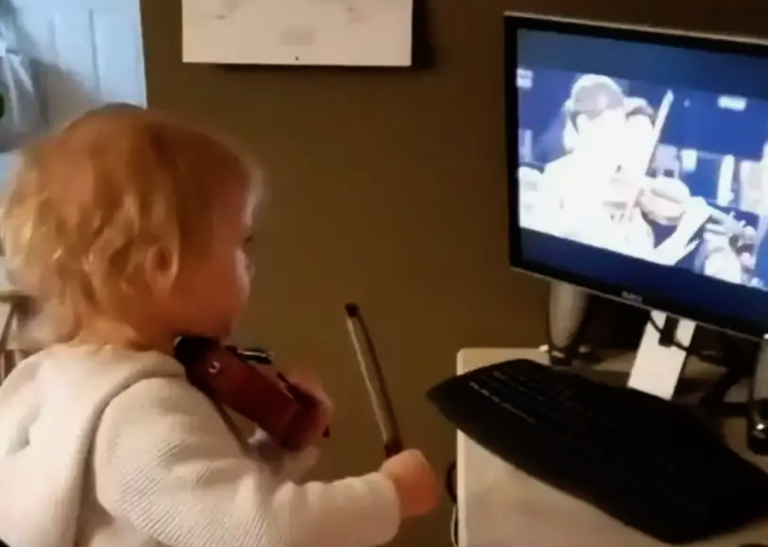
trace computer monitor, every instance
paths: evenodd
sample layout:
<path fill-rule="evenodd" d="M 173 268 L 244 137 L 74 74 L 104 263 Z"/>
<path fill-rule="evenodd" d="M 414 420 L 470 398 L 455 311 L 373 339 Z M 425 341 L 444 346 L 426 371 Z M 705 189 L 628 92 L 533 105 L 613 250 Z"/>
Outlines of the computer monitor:
<path fill-rule="evenodd" d="M 754 41 L 515 13 L 505 15 L 506 122 L 509 169 L 510 257 L 511 267 L 754 339 L 768 333 L 768 72 L 768 46 Z"/>
<path fill-rule="evenodd" d="M 512 267 L 750 337 L 761 337 L 768 332 L 768 158 L 768 46 L 746 41 L 512 13 L 505 15 L 507 125 L 510 195 L 510 255 Z"/>

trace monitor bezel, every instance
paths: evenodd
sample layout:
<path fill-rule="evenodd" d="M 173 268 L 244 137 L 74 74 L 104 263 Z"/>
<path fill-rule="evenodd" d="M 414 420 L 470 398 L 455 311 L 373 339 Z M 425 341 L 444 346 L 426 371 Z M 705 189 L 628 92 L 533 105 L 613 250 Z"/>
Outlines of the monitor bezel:
<path fill-rule="evenodd" d="M 519 183 L 517 179 L 518 157 L 518 110 L 515 102 L 514 107 L 505 103 L 509 233 L 509 260 L 511 269 L 549 280 L 568 283 L 589 292 L 648 309 L 658 311 L 747 338 L 760 339 L 768 335 L 768 308 L 766 312 L 766 321 L 761 325 L 731 317 L 726 320 L 722 316 L 680 303 L 659 300 L 633 292 L 632 287 L 625 287 L 599 281 L 565 270 L 525 258 L 522 252 L 522 228 L 519 223 Z M 541 31 L 639 42 L 705 51 L 715 50 L 721 53 L 752 56 L 768 60 L 768 42 L 753 38 L 691 32 L 667 28 L 655 28 L 604 21 L 557 17 L 527 12 L 507 11 L 504 15 L 504 52 L 505 88 L 516 85 L 517 53 L 517 33 L 521 30 Z M 505 102 L 508 95 L 505 89 Z"/>

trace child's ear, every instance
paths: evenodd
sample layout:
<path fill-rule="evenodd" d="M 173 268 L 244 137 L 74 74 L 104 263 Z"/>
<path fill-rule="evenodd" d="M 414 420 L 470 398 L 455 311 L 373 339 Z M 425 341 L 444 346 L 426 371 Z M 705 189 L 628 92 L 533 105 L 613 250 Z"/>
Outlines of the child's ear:
<path fill-rule="evenodd" d="M 170 292 L 175 280 L 178 269 L 178 261 L 176 253 L 171 248 L 166 245 L 156 245 L 150 249 L 147 254 L 145 266 L 145 277 L 150 290 L 156 294 L 166 295 Z"/>

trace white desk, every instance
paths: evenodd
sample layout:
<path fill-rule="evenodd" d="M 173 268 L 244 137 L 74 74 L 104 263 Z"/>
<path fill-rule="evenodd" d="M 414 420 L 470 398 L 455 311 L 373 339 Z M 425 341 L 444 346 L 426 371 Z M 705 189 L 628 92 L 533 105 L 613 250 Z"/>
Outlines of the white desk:
<path fill-rule="evenodd" d="M 581 501 L 546 485 L 509 465 L 459 433 L 457 443 L 457 488 L 460 547 L 660 547 L 662 544 L 628 527 Z M 508 359 L 525 358 L 546 362 L 546 356 L 535 349 L 464 349 L 458 355 L 458 374 Z M 737 547 L 747 543 L 768 543 L 768 521 L 733 535 L 698 543 L 693 547 Z M 744 450 L 744 432 L 743 421 L 734 420 L 726 425 L 726 435 L 739 452 Z M 623 363 L 607 363 L 608 368 L 627 368 Z M 750 458 L 767 468 L 768 462 Z"/>

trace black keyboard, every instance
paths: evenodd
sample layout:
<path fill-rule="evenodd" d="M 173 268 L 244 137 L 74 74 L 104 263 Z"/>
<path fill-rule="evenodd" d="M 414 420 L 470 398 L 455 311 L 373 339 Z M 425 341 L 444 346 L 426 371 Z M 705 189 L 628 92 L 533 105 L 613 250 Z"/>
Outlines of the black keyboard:
<path fill-rule="evenodd" d="M 626 524 L 668 544 L 684 544 L 732 531 L 768 513 L 768 475 L 733 452 L 692 414 L 674 403 L 631 389 L 600 384 L 569 371 L 547 367 L 530 360 L 516 360 L 492 365 L 452 378 L 430 389 L 429 396 L 443 415 L 468 437 L 519 469 L 585 501 Z"/>

